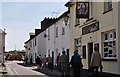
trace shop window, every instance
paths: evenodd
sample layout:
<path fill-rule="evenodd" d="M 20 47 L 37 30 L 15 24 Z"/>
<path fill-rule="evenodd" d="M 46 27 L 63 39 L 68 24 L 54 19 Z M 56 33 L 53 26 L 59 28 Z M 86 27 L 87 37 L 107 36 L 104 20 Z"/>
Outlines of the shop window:
<path fill-rule="evenodd" d="M 82 58 L 85 59 L 86 59 L 86 46 L 82 46 Z"/>
<path fill-rule="evenodd" d="M 111 30 L 111 31 L 104 32 L 103 35 L 104 35 L 103 38 L 103 58 L 106 59 L 116 59 L 116 31 L 115 30 Z M 107 38 L 107 39 L 106 40 L 106 38 Z"/>

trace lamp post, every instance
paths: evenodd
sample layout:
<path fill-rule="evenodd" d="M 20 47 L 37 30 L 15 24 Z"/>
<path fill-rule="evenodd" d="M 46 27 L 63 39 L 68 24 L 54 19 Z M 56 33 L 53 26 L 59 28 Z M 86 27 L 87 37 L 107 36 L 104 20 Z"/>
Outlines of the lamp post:
<path fill-rule="evenodd" d="M 69 17 L 68 14 L 65 14 L 64 19 L 65 26 L 69 25 L 68 24 L 67 25 Z"/>
<path fill-rule="evenodd" d="M 68 62 L 68 74 L 70 77 L 70 72 L 69 59 L 69 49 L 66 49 Z M 68 24 L 68 20 L 69 18 L 68 14 L 65 14 L 64 19 L 65 26 L 69 25 Z"/>

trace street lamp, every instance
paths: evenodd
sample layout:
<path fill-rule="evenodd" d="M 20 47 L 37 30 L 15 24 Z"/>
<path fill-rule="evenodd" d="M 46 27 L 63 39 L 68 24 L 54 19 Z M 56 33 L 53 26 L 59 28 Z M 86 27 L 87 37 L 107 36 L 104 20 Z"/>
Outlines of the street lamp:
<path fill-rule="evenodd" d="M 68 19 L 69 19 L 69 15 L 67 14 L 65 14 L 64 19 L 65 26 L 67 26 L 67 24 L 69 28 Z M 68 61 L 69 64 L 69 49 L 66 49 Z M 67 75 L 70 75 L 70 66 L 68 64 L 68 70 L 69 74 Z M 66 13 L 67 13 L 67 12 L 66 11 Z"/>
<path fill-rule="evenodd" d="M 64 18 L 64 22 L 67 27 L 68 20 L 69 18 L 68 14 L 65 14 Z"/>

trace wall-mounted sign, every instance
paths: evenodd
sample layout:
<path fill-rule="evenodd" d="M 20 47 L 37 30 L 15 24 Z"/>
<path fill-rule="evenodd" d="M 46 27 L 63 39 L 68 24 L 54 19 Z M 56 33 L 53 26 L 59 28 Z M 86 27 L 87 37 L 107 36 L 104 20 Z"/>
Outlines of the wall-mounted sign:
<path fill-rule="evenodd" d="M 76 9 L 76 14 L 77 16 L 75 17 L 80 18 L 89 18 L 89 2 L 77 2 L 76 6 L 77 4 Z"/>
<path fill-rule="evenodd" d="M 95 22 L 97 23 L 94 23 L 88 26 L 82 28 L 82 35 L 86 34 L 99 30 L 99 22 Z"/>

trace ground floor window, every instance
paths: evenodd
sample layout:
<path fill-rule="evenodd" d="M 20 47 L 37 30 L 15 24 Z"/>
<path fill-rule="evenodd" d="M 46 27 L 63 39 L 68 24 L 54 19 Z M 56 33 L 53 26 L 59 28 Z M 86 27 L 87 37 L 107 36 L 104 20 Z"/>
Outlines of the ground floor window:
<path fill-rule="evenodd" d="M 82 46 L 82 58 L 85 59 L 86 59 L 86 45 Z"/>
<path fill-rule="evenodd" d="M 107 31 L 102 33 L 103 39 L 103 58 L 106 59 L 116 59 L 116 30 L 109 30 L 111 31 Z"/>
<path fill-rule="evenodd" d="M 82 58 L 82 54 L 81 45 L 81 38 L 76 38 L 75 40 L 74 38 L 74 43 L 75 49 L 76 49 L 80 52 L 78 52 L 81 56 Z"/>

